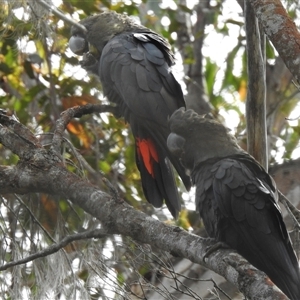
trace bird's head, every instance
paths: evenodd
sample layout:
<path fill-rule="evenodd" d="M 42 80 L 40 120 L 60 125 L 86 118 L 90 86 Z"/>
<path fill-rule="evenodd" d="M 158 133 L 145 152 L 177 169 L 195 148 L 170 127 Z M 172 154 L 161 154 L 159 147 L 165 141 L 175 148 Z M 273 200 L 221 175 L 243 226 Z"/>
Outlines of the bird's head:
<path fill-rule="evenodd" d="M 118 34 L 123 32 L 130 31 L 130 29 L 139 28 L 143 26 L 137 24 L 129 17 L 123 14 L 119 14 L 113 11 L 105 12 L 100 14 L 88 17 L 78 22 L 87 29 L 85 31 L 78 27 L 80 26 L 72 26 L 71 31 L 71 37 L 69 41 L 69 46 L 72 52 L 83 57 L 83 59 L 80 65 L 88 71 L 91 71 L 97 74 L 98 70 L 98 63 L 103 49 L 109 40 Z"/>
<path fill-rule="evenodd" d="M 187 110 L 181 108 L 174 112 L 169 121 L 169 124 L 171 132 L 167 140 L 167 144 L 170 151 L 175 155 L 180 158 L 182 163 L 187 170 L 191 171 L 200 163 L 211 158 L 224 157 L 236 154 L 239 154 L 244 151 L 239 147 L 235 138 L 228 132 L 229 130 L 221 124 L 210 117 L 205 115 L 199 115 L 191 109 Z"/>

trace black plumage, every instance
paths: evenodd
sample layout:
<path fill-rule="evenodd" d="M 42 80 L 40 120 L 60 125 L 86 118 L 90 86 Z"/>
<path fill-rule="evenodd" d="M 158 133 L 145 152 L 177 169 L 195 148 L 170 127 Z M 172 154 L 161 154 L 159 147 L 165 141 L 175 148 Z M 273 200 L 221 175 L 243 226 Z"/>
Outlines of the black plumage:
<path fill-rule="evenodd" d="M 276 285 L 291 299 L 300 299 L 300 277 L 298 260 L 293 249 L 278 203 L 278 196 L 276 186 L 272 178 L 255 159 L 239 147 L 235 139 L 222 124 L 204 116 L 200 116 L 191 110 L 180 109 L 174 113 L 170 119 L 171 133 L 168 138 L 168 145 L 171 151 L 179 157 L 184 165 L 191 173 L 193 182 L 196 186 L 196 204 L 209 236 L 223 243 L 236 250 L 252 264 L 259 269 L 265 272 Z"/>
<path fill-rule="evenodd" d="M 109 100 L 117 104 L 119 113 L 129 123 L 136 142 L 136 162 L 141 175 L 143 189 L 147 200 L 156 207 L 161 207 L 164 199 L 172 215 L 176 218 L 180 209 L 180 200 L 174 178 L 171 162 L 181 177 L 187 189 L 191 188 L 190 178 L 185 174 L 185 170 L 176 157 L 168 149 L 166 141 L 169 134 L 168 119 L 175 110 L 185 105 L 181 87 L 175 79 L 170 69 L 174 62 L 174 58 L 168 43 L 164 38 L 147 28 L 136 23 L 128 17 L 114 12 L 107 12 L 89 17 L 79 22 L 87 29 L 86 33 L 74 26 L 71 32 L 72 36 L 69 42 L 70 47 L 73 52 L 83 56 L 81 67 L 99 76 L 105 94 Z"/>

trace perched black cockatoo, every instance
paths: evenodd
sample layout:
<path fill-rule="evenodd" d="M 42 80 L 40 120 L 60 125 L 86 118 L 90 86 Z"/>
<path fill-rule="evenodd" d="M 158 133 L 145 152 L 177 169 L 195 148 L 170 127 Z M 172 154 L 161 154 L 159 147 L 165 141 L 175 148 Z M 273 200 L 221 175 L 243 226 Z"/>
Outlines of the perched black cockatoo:
<path fill-rule="evenodd" d="M 178 172 L 187 189 L 190 189 L 191 182 L 179 160 L 168 149 L 166 141 L 169 134 L 168 119 L 174 111 L 181 107 L 186 107 L 180 85 L 175 79 L 170 69 L 174 62 L 174 57 L 167 41 L 161 36 L 147 28 L 136 23 L 130 17 L 113 12 L 105 12 L 100 14 L 86 18 L 80 22 L 88 31 L 84 32 L 73 25 L 69 45 L 74 54 L 83 55 L 81 66 L 88 71 L 98 75 L 102 84 L 104 93 L 109 100 L 117 104 L 119 115 L 124 117 L 131 127 L 132 132 L 135 138 L 136 148 L 136 163 L 141 174 L 142 188 L 147 199 L 154 207 L 161 207 L 164 199 L 168 208 L 176 219 L 181 206 L 172 168 L 170 161 Z"/>
<path fill-rule="evenodd" d="M 193 183 L 196 187 L 196 205 L 209 236 L 220 242 L 227 244 L 230 248 L 234 249 L 256 267 L 265 272 L 276 285 L 291 299 L 300 299 L 300 276 L 298 260 L 294 251 L 280 211 L 276 186 L 272 178 L 255 159 L 239 147 L 236 140 L 222 124 L 205 116 L 201 116 L 190 110 L 179 109 L 171 117 L 169 122 L 171 131 L 167 141 L 170 151 L 179 157 L 186 169 L 190 171 Z"/>

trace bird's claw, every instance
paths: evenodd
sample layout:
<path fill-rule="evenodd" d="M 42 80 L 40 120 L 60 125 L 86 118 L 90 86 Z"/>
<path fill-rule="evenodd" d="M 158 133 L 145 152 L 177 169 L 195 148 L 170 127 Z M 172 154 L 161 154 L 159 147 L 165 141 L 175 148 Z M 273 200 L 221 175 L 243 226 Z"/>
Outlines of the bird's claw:
<path fill-rule="evenodd" d="M 214 241 L 214 244 L 206 248 L 206 251 L 203 257 L 203 261 L 206 262 L 206 261 L 211 254 L 216 251 L 220 249 L 227 249 L 230 247 L 225 243 L 220 241 L 216 241 L 212 239 L 210 240 Z"/>
<path fill-rule="evenodd" d="M 84 53 L 83 56 L 82 60 L 80 62 L 81 67 L 85 69 L 92 70 L 90 69 L 97 68 L 98 66 L 98 60 L 92 53 L 88 52 L 86 53 Z"/>

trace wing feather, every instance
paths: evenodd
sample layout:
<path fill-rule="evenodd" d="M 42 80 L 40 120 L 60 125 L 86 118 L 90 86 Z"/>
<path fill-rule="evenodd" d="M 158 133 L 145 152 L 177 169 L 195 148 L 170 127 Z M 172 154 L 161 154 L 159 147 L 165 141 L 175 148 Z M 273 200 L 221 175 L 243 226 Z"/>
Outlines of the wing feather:
<path fill-rule="evenodd" d="M 137 159 L 137 164 L 141 173 L 143 188 L 147 198 L 156 207 L 161 206 L 163 197 L 166 201 L 167 206 L 171 210 L 173 215 L 177 215 L 180 205 L 173 173 L 165 157 L 168 157 L 176 169 L 188 190 L 190 186 L 190 180 L 179 160 L 172 155 L 167 147 L 166 141 L 169 133 L 168 119 L 177 108 L 185 106 L 181 88 L 169 70 L 170 56 L 163 52 L 164 47 L 147 35 L 130 33 L 125 33 L 116 36 L 105 45 L 100 59 L 99 70 L 99 76 L 102 83 L 104 94 L 113 102 L 117 104 L 126 121 L 130 123 L 134 136 L 153 140 L 160 157 L 159 164 L 154 162 L 153 166 L 156 178 L 147 173 L 147 168 L 143 165 L 143 161 Z"/>
<path fill-rule="evenodd" d="M 235 249 L 255 266 L 267 273 L 276 284 L 295 299 L 297 299 L 296 295 L 299 291 L 299 280 L 300 276 L 298 262 L 293 250 L 276 198 L 276 189 L 270 177 L 254 159 L 246 155 L 237 155 L 233 158 L 213 159 L 200 164 L 193 172 L 193 180 L 197 183 L 196 198 L 199 211 L 209 235 Z M 210 175 L 206 170 L 210 170 Z"/>
<path fill-rule="evenodd" d="M 185 106 L 181 89 L 171 72 L 162 52 L 155 44 L 148 42 L 143 42 L 135 38 L 133 34 L 124 34 L 115 37 L 107 43 L 103 50 L 100 61 L 99 72 L 100 78 L 103 85 L 104 92 L 112 87 L 116 94 L 110 96 L 111 99 L 121 105 L 124 103 L 131 114 L 135 114 L 137 118 L 149 119 L 149 115 L 155 115 L 155 120 L 166 127 L 168 118 L 177 108 Z M 133 91 L 135 87 L 140 89 L 137 100 L 137 93 Z M 161 112 L 157 112 L 157 105 L 154 103 L 158 101 Z M 151 92 L 151 98 L 146 94 Z M 136 101 L 140 101 L 137 106 Z M 124 66 L 121 69 L 119 65 Z"/>

